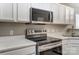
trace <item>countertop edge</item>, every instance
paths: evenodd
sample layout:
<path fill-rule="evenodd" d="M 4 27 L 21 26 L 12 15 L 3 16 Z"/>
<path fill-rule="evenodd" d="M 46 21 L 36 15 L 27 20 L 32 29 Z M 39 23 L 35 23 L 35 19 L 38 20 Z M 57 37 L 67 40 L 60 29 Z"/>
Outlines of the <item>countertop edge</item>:
<path fill-rule="evenodd" d="M 29 47 L 37 45 L 35 44 L 31 45 L 25 46 L 16 47 L 18 48 L 14 47 L 16 48 L 12 47 L 14 48 L 9 48 L 1 50 L 0 49 L 0 53 L 2 53 L 12 51 L 24 48 L 28 48 Z"/>

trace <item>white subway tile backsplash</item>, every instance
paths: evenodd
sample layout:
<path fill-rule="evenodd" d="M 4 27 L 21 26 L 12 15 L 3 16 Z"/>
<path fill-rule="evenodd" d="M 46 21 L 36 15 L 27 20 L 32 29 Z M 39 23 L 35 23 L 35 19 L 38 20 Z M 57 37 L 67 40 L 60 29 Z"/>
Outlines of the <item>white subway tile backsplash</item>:
<path fill-rule="evenodd" d="M 9 36 L 10 35 L 10 31 L 13 30 L 13 35 L 24 35 L 25 34 L 25 30 L 30 28 L 35 29 L 46 29 L 47 31 L 47 33 L 57 34 L 61 34 L 62 36 L 63 30 L 65 27 L 64 25 L 39 25 L 27 24 L 27 25 L 20 23 L 22 24 L 18 23 L 0 23 L 0 36 Z"/>

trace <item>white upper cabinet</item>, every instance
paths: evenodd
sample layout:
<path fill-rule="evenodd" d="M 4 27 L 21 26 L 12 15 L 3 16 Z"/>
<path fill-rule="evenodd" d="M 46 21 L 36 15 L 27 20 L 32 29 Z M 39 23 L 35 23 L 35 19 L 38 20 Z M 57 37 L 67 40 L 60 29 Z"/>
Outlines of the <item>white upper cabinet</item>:
<path fill-rule="evenodd" d="M 18 3 L 18 7 L 17 10 L 18 8 L 17 13 L 17 17 L 18 21 L 23 22 L 30 22 L 30 18 L 29 20 L 30 14 L 29 16 L 30 12 L 30 3 Z"/>
<path fill-rule="evenodd" d="M 69 24 L 74 24 L 74 20 L 75 14 L 74 13 L 74 9 L 70 7 L 66 7 L 66 22 L 64 23 Z"/>
<path fill-rule="evenodd" d="M 51 10 L 53 13 L 53 23 L 57 23 L 58 21 L 58 5 L 54 3 L 52 3 L 51 6 Z"/>
<path fill-rule="evenodd" d="M 72 8 L 70 8 L 70 24 L 74 24 L 75 16 L 74 9 Z"/>
<path fill-rule="evenodd" d="M 49 12 L 51 8 L 50 7 L 51 4 L 49 3 L 31 3 L 31 7 L 34 8 L 36 8 L 44 10 L 49 10 Z"/>
<path fill-rule="evenodd" d="M 13 4 L 11 3 L 0 3 L 0 21 L 8 21 L 13 20 Z"/>
<path fill-rule="evenodd" d="M 59 14 L 58 18 L 59 22 L 58 20 L 59 24 L 64 24 L 65 22 L 65 7 L 62 5 L 58 4 L 59 6 L 59 12 L 58 16 Z"/>
<path fill-rule="evenodd" d="M 65 22 L 65 7 L 59 4 L 53 3 L 51 5 L 51 10 L 53 13 L 53 23 L 60 24 L 64 24 Z"/>
<path fill-rule="evenodd" d="M 75 18 L 74 13 L 74 9 L 70 7 L 59 4 L 53 3 L 51 5 L 51 10 L 53 13 L 53 23 L 58 24 L 74 24 L 74 16 Z"/>
<path fill-rule="evenodd" d="M 65 20 L 65 24 L 69 24 L 70 22 L 70 8 L 68 7 L 66 7 L 66 13 Z"/>

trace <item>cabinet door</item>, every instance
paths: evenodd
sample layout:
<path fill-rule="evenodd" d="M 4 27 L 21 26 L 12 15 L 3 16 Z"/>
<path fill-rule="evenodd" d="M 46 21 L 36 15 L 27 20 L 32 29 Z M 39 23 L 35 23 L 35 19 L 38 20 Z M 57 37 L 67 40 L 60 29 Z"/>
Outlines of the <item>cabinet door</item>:
<path fill-rule="evenodd" d="M 74 13 L 74 9 L 72 8 L 70 8 L 70 24 L 74 25 L 74 17 L 75 17 Z"/>
<path fill-rule="evenodd" d="M 62 49 L 63 55 L 79 55 L 79 39 L 78 41 L 79 38 L 68 38 L 70 39 L 66 39 L 62 40 L 62 48 L 63 50 Z"/>
<path fill-rule="evenodd" d="M 65 7 L 64 6 L 59 4 L 59 8 L 58 17 L 59 22 L 58 20 L 59 25 L 60 24 L 64 24 L 65 22 Z"/>
<path fill-rule="evenodd" d="M 30 4 L 28 3 L 18 3 L 18 12 L 17 17 L 18 15 L 18 21 L 23 22 L 29 22 L 30 20 L 29 18 L 30 14 L 29 16 L 30 8 Z"/>
<path fill-rule="evenodd" d="M 58 5 L 54 3 L 52 3 L 51 6 L 51 10 L 53 13 L 53 23 L 58 23 Z"/>
<path fill-rule="evenodd" d="M 49 10 L 50 12 L 50 3 L 32 3 L 31 6 L 32 8 L 36 8 L 45 10 Z"/>
<path fill-rule="evenodd" d="M 70 11 L 69 7 L 66 7 L 66 13 L 65 20 L 65 24 L 69 24 L 70 20 L 69 22 L 70 18 Z"/>
<path fill-rule="evenodd" d="M 30 46 L 32 47 L 29 47 L 18 49 L 15 50 L 2 53 L 0 53 L 0 55 L 27 55 L 36 54 L 36 51 L 35 46 Z"/>
<path fill-rule="evenodd" d="M 13 4 L 11 3 L 0 3 L 0 21 L 7 21 L 10 20 L 8 21 L 13 20 Z"/>

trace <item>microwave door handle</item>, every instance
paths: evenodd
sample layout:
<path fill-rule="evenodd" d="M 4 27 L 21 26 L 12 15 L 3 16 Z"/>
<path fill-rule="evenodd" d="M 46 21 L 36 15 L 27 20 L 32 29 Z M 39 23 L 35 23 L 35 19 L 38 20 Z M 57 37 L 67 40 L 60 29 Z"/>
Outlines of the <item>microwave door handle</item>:
<path fill-rule="evenodd" d="M 51 21 L 51 11 L 49 15 L 50 23 Z"/>
<path fill-rule="evenodd" d="M 53 13 L 51 11 L 50 16 L 51 22 L 53 22 Z"/>

